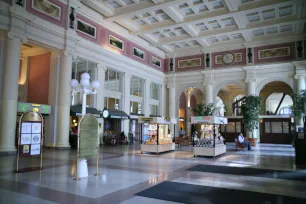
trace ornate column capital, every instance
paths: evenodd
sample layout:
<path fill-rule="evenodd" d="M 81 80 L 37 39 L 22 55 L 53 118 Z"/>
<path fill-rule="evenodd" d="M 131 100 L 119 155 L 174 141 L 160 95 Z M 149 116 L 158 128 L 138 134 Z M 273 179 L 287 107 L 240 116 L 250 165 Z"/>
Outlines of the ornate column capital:
<path fill-rule="evenodd" d="M 107 68 L 104 64 L 100 63 L 99 64 L 98 63 L 96 67 L 99 69 L 103 69 L 105 72 L 107 69 Z"/>
<path fill-rule="evenodd" d="M 24 35 L 21 35 L 15 32 L 11 31 L 7 33 L 7 37 L 12 40 L 16 38 L 22 39 L 21 40 L 23 43 L 27 43 L 28 42 L 28 38 Z"/>
<path fill-rule="evenodd" d="M 123 77 L 128 78 L 132 78 L 132 75 L 129 73 L 126 72 L 122 74 L 125 76 Z"/>

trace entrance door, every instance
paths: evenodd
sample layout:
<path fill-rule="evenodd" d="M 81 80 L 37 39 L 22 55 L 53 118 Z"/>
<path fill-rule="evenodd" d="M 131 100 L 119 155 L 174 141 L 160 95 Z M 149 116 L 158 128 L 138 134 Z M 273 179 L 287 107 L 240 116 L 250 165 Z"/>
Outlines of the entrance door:
<path fill-rule="evenodd" d="M 281 144 L 291 144 L 293 137 L 292 139 L 291 130 L 291 119 L 289 118 L 264 118 L 262 128 L 263 126 L 263 132 L 261 135 L 260 142 L 262 143 Z"/>

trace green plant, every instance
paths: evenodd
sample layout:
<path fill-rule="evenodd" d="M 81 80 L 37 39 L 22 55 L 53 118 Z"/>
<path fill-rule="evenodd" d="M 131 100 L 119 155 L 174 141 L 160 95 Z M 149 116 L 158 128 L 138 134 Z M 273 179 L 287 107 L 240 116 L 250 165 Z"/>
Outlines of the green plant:
<path fill-rule="evenodd" d="M 296 121 L 304 116 L 305 116 L 305 110 L 306 94 L 306 90 L 301 90 L 301 92 L 299 93 L 295 93 L 291 95 L 293 101 L 293 105 L 291 106 L 290 107 L 292 111 Z"/>
<path fill-rule="evenodd" d="M 216 108 L 215 108 L 213 103 L 210 103 L 206 105 L 204 104 L 198 104 L 195 106 L 197 107 L 192 110 L 195 116 L 213 116 L 214 112 Z"/>
<path fill-rule="evenodd" d="M 248 129 L 252 134 L 252 139 L 254 134 L 253 133 L 255 129 L 258 129 L 259 125 L 259 117 L 261 110 L 261 105 L 262 101 L 260 97 L 259 96 L 249 95 L 251 96 L 246 96 L 246 98 L 242 100 L 241 110 L 242 110 L 244 124 L 247 130 Z"/>

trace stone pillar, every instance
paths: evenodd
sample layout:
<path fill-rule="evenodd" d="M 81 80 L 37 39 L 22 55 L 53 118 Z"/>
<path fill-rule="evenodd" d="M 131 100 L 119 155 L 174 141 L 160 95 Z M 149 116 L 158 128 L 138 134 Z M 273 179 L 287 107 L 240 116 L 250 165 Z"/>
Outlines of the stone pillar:
<path fill-rule="evenodd" d="M 145 117 L 149 117 L 150 113 L 150 108 L 151 92 L 150 94 L 151 90 L 151 81 L 147 79 L 145 79 L 144 84 L 144 95 L 143 95 L 144 97 L 143 112 L 145 116 Z"/>
<path fill-rule="evenodd" d="M 177 114 L 176 101 L 176 88 L 171 86 L 169 86 L 169 114 L 170 118 L 177 118 Z M 172 135 L 172 137 L 175 130 L 176 135 L 175 133 L 176 137 L 179 135 L 177 135 L 177 131 L 175 129 L 178 129 L 178 127 L 174 128 L 174 125 L 170 125 L 170 130 Z M 178 125 L 178 124 L 176 125 L 177 127 Z"/>
<path fill-rule="evenodd" d="M 1 36 L 0 37 L 0 114 L 1 112 L 2 96 L 2 87 L 4 67 L 5 52 L 6 48 L 6 38 L 3 36 L 4 34 Z"/>
<path fill-rule="evenodd" d="M 100 87 L 97 91 L 96 100 L 96 108 L 101 111 L 103 110 L 105 106 L 104 102 L 104 98 L 105 80 L 105 76 L 107 68 L 107 67 L 102 64 L 97 64 L 97 79 L 98 79 L 100 83 Z M 100 144 L 103 144 L 103 138 L 104 123 L 104 119 L 99 117 L 98 122 L 101 123 L 101 129 L 100 127 L 99 132 L 100 136 L 102 132 L 102 137 L 100 137 Z"/>
<path fill-rule="evenodd" d="M 205 86 L 205 105 L 212 103 L 214 103 L 213 94 L 213 92 L 212 83 L 207 83 Z"/>
<path fill-rule="evenodd" d="M 48 117 L 48 127 L 46 127 L 46 133 L 47 133 L 44 140 L 44 145 L 50 147 L 54 147 L 56 143 L 57 134 L 57 130 L 58 104 L 59 80 L 60 72 L 60 54 L 57 52 L 52 52 L 51 55 L 50 66 L 49 87 L 49 105 L 51 105 L 51 113 Z"/>
<path fill-rule="evenodd" d="M 297 78 L 297 86 L 296 93 L 300 93 L 303 90 L 305 90 L 305 77 L 302 75 L 296 75 L 295 78 Z M 298 127 L 302 127 L 303 125 L 303 118 L 301 117 L 297 118 L 295 118 L 296 120 L 296 126 Z"/>
<path fill-rule="evenodd" d="M 297 93 L 300 93 L 301 90 L 305 90 L 306 89 L 305 78 L 303 75 L 299 75 L 297 78 Z"/>
<path fill-rule="evenodd" d="M 255 87 L 256 83 L 256 79 L 248 79 L 246 80 L 247 84 L 247 94 L 248 96 L 252 95 L 256 95 L 256 89 Z M 260 127 L 258 129 L 254 129 L 253 134 L 253 138 L 255 138 L 259 139 L 259 129 Z M 247 133 L 249 138 L 250 136 L 251 138 L 252 133 L 253 132 L 248 131 Z M 258 125 L 260 126 L 260 124 Z"/>
<path fill-rule="evenodd" d="M 2 89 L 2 97 L 0 117 L 0 153 L 7 153 L 16 151 L 15 147 L 16 129 L 17 106 L 18 98 L 18 84 L 20 68 L 20 60 L 21 38 L 9 33 L 7 38 L 6 47 L 6 54 L 4 60 L 3 74 Z"/>
<path fill-rule="evenodd" d="M 251 79 L 247 81 L 248 85 L 247 94 L 250 95 L 255 95 L 256 94 L 255 91 L 256 90 L 255 87 L 256 80 L 255 79 Z"/>
<path fill-rule="evenodd" d="M 161 85 L 160 92 L 159 103 L 160 101 L 160 113 L 159 115 L 163 117 L 167 116 L 166 115 L 166 94 L 165 85 Z"/>
<path fill-rule="evenodd" d="M 122 102 L 122 110 L 129 115 L 130 115 L 130 96 L 131 78 L 132 76 L 130 74 L 126 73 L 124 73 L 123 78 L 123 90 L 122 95 L 123 93 Z M 123 119 L 123 128 L 124 134 L 128 137 L 130 122 L 130 120 L 129 119 L 125 119 L 124 121 Z"/>
<path fill-rule="evenodd" d="M 59 83 L 59 91 L 58 98 L 59 96 L 58 104 L 58 108 L 57 123 L 58 121 L 57 130 L 57 138 L 55 147 L 57 148 L 64 149 L 68 149 L 70 148 L 69 139 L 69 130 L 70 116 L 71 94 L 71 89 L 70 84 L 72 73 L 72 55 L 66 51 L 61 54 L 61 55 Z"/>
<path fill-rule="evenodd" d="M 191 91 L 189 90 L 188 89 L 187 94 L 186 113 L 186 131 L 185 135 L 191 137 L 191 120 L 190 122 L 191 114 L 191 104 L 190 106 Z"/>

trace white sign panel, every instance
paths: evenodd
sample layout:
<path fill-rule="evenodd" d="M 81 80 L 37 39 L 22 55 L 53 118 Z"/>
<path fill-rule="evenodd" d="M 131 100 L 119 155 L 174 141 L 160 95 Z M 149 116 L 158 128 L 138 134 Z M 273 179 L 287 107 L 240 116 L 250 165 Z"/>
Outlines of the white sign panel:
<path fill-rule="evenodd" d="M 31 147 L 31 153 L 29 154 L 34 155 L 39 155 L 40 153 L 40 144 L 32 144 Z"/>
<path fill-rule="evenodd" d="M 21 145 L 31 144 L 31 134 L 21 134 L 21 138 L 20 141 Z"/>
<path fill-rule="evenodd" d="M 32 134 L 31 143 L 32 144 L 40 144 L 41 142 L 41 135 L 39 134 Z"/>
<path fill-rule="evenodd" d="M 41 133 L 41 123 L 32 123 L 32 133 Z"/>
<path fill-rule="evenodd" d="M 22 124 L 21 129 L 21 133 L 31 133 L 31 128 L 32 130 L 31 123 L 25 123 L 27 122 L 23 123 Z"/>

